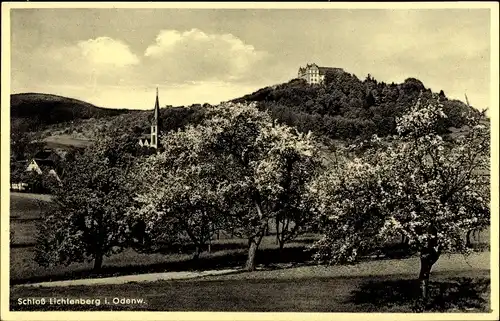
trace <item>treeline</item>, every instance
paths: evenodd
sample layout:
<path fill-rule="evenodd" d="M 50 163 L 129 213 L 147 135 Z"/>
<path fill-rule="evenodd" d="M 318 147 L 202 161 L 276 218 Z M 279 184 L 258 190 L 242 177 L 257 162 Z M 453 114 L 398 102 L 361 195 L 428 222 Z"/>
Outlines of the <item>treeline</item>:
<path fill-rule="evenodd" d="M 308 85 L 305 81 L 297 79 L 277 86 L 263 88 L 253 93 L 234 100 L 234 102 L 255 102 L 259 110 L 268 112 L 279 123 L 294 127 L 304 133 L 311 131 L 319 137 L 346 141 L 367 138 L 375 134 L 382 137 L 396 134 L 396 118 L 407 112 L 420 99 L 424 102 L 433 99 L 433 92 L 415 78 L 408 78 L 401 84 L 379 82 L 369 75 L 362 81 L 355 76 L 345 72 L 327 73 L 324 85 Z M 127 112 L 123 110 L 103 109 L 80 101 L 58 96 L 41 94 L 21 94 L 11 96 L 11 160 L 16 161 L 27 160 L 45 147 L 41 140 L 44 136 L 68 134 L 81 139 L 96 140 L 122 130 L 129 131 L 129 144 L 135 145 L 140 136 L 149 134 L 152 114 L 151 110 Z M 183 129 L 187 126 L 200 124 L 206 117 L 208 104 L 165 108 L 160 109 L 161 132 L 166 133 Z M 466 123 L 465 115 L 475 110 L 458 100 L 449 100 L 442 90 L 437 96 L 443 110 L 447 117 L 439 120 L 438 130 L 441 134 L 447 132 L 450 127 L 460 128 Z M 41 125 L 46 132 L 39 131 Z"/>
<path fill-rule="evenodd" d="M 112 136 L 119 132 L 126 132 L 130 135 L 129 140 L 135 144 L 140 136 L 145 134 L 149 134 L 152 115 L 151 109 L 142 111 L 136 111 L 114 115 L 105 115 L 101 117 L 87 119 L 78 117 L 71 121 L 63 122 L 64 118 L 58 118 L 59 122 L 48 125 L 40 126 L 35 112 L 33 119 L 23 118 L 19 118 L 17 114 L 11 118 L 11 158 L 15 161 L 27 160 L 46 148 L 42 140 L 45 137 L 55 135 L 71 135 L 76 138 L 93 141 L 106 136 Z M 160 111 L 161 126 L 160 131 L 166 133 L 184 128 L 187 124 L 197 124 L 204 118 L 206 104 L 204 105 L 194 105 L 187 107 L 178 107 L 162 108 Z M 75 149 L 68 145 L 68 150 Z"/>
<path fill-rule="evenodd" d="M 431 89 L 425 87 L 422 82 L 414 78 L 408 78 L 401 84 L 388 84 L 378 81 L 369 75 L 362 81 L 355 76 L 345 72 L 330 72 L 325 77 L 325 83 L 320 85 L 308 85 L 305 80 L 295 79 L 287 83 L 276 86 L 263 88 L 253 93 L 234 100 L 236 102 L 258 102 L 258 109 L 270 111 L 272 117 L 283 123 L 296 127 L 303 132 L 311 131 L 328 137 L 332 139 L 353 139 L 370 137 L 374 134 L 381 136 L 394 135 L 396 131 L 396 118 L 408 111 L 416 102 L 419 97 L 423 100 L 431 100 L 433 95 Z M 457 100 L 449 100 L 442 90 L 439 97 L 443 110 L 448 117 L 440 122 L 440 130 L 444 133 L 450 127 L 462 127 L 465 123 L 464 115 L 471 109 L 465 104 Z"/>
<path fill-rule="evenodd" d="M 108 116 L 100 118 L 82 119 L 76 121 L 54 124 L 46 128 L 41 134 L 42 137 L 62 134 L 75 136 L 75 138 L 94 140 L 108 133 L 123 129 L 132 132 L 137 137 L 144 134 L 149 134 L 151 129 L 152 110 L 142 110 L 113 116 Z M 160 131 L 165 133 L 183 128 L 188 124 L 196 124 L 200 122 L 203 117 L 206 105 L 198 105 L 162 108 L 160 110 Z M 12 120 L 12 125 L 16 132 L 24 132 L 29 130 L 24 121 L 19 119 Z M 23 125 L 19 127 L 18 123 Z"/>

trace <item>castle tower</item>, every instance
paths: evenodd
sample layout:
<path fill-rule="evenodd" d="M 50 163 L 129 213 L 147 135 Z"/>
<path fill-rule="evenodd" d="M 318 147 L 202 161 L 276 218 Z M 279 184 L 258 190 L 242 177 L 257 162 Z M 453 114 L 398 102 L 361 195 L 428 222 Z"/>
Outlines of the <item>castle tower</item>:
<path fill-rule="evenodd" d="M 156 89 L 156 99 L 155 103 L 154 110 L 153 118 L 151 122 L 151 138 L 149 146 L 154 148 L 158 148 L 158 142 L 159 130 L 160 120 L 159 122 L 160 114 L 159 100 L 158 93 L 158 86 Z"/>

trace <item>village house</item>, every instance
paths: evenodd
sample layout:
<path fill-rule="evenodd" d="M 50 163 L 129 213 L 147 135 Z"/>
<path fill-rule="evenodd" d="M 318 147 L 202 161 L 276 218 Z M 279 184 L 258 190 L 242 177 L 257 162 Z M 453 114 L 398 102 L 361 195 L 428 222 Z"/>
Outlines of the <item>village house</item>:
<path fill-rule="evenodd" d="M 298 79 L 304 79 L 309 84 L 320 84 L 324 82 L 325 76 L 328 71 L 335 72 L 342 72 L 343 70 L 342 68 L 324 67 L 320 67 L 314 63 L 308 64 L 304 67 L 299 67 L 298 74 Z"/>
<path fill-rule="evenodd" d="M 158 142 L 159 137 L 160 121 L 160 109 L 159 104 L 158 87 L 156 90 L 156 99 L 154 108 L 153 113 L 153 117 L 151 121 L 151 130 L 149 136 L 148 134 L 144 135 L 139 139 L 138 144 L 142 147 L 146 147 L 153 148 L 157 149 L 159 145 L 159 140 Z"/>
<path fill-rule="evenodd" d="M 60 178 L 57 172 L 57 164 L 60 160 L 60 156 L 52 150 L 48 149 L 44 150 L 39 152 L 32 158 L 28 160 L 18 162 L 21 166 L 25 167 L 25 172 L 32 172 L 42 176 L 51 176 L 55 178 L 60 183 Z M 11 189 L 21 191 L 29 190 L 33 189 L 33 186 L 29 186 L 29 184 L 25 182 L 11 182 Z"/>

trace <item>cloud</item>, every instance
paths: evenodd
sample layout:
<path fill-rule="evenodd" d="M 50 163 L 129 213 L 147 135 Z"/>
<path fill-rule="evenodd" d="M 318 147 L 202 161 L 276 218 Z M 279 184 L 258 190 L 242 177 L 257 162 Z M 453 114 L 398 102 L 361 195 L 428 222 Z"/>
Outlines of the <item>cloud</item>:
<path fill-rule="evenodd" d="M 135 67 L 141 64 L 138 56 L 132 52 L 128 45 L 121 41 L 106 37 L 98 37 L 94 39 L 82 40 L 67 44 L 54 44 L 42 45 L 30 52 L 16 52 L 12 60 L 13 70 L 25 71 L 21 74 L 17 73 L 14 82 L 24 83 L 29 76 L 31 82 L 35 79 L 55 85 L 71 84 L 94 87 L 104 85 L 116 85 L 121 83 L 120 79 L 130 79 Z"/>
<path fill-rule="evenodd" d="M 113 69 L 126 67 L 139 64 L 139 59 L 124 42 L 107 37 L 98 37 L 98 38 L 81 41 L 68 45 L 54 45 L 47 48 L 40 48 L 37 53 L 37 58 L 49 63 L 60 65 L 67 69 L 74 71 L 82 71 L 96 69 Z"/>
<path fill-rule="evenodd" d="M 76 72 L 86 72 L 89 70 L 107 70 L 127 67 L 139 64 L 139 59 L 124 42 L 107 37 L 98 37 L 98 38 L 79 41 L 75 44 L 59 46 L 54 46 L 40 53 L 47 61 L 61 65 L 66 69 Z"/>
<path fill-rule="evenodd" d="M 123 42 L 107 37 L 99 37 L 97 38 L 78 42 L 77 47 L 82 56 L 87 59 L 89 63 L 99 66 L 104 65 L 109 65 L 117 67 L 139 64 L 139 58 L 130 51 L 129 47 Z"/>
<path fill-rule="evenodd" d="M 147 59 L 145 63 L 156 75 L 158 80 L 181 82 L 190 81 L 222 81 L 241 80 L 253 73 L 253 69 L 267 56 L 266 52 L 257 50 L 254 46 L 246 43 L 232 34 L 208 34 L 195 28 L 188 31 L 181 32 L 176 30 L 164 30 L 160 31 L 154 44 L 147 47 L 144 54 Z"/>

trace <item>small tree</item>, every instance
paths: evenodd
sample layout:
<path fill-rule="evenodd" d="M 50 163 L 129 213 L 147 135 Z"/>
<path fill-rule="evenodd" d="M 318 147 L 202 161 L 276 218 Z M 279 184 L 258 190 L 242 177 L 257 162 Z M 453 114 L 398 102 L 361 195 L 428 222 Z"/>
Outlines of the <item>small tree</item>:
<path fill-rule="evenodd" d="M 55 207 L 45 218 L 40 227 L 36 252 L 36 260 L 40 265 L 61 264 L 69 264 L 73 262 L 94 261 L 94 270 L 100 270 L 104 257 L 120 251 L 127 245 L 127 238 L 128 228 L 125 217 L 125 211 L 130 200 L 129 183 L 123 164 L 119 161 L 119 157 L 112 157 L 114 144 L 107 138 L 89 147 L 81 154 L 76 156 L 64 166 L 65 174 L 60 185 L 54 186 L 54 197 Z"/>
<path fill-rule="evenodd" d="M 333 263 L 354 261 L 360 253 L 385 243 L 398 235 L 404 235 L 408 240 L 408 245 L 419 252 L 421 265 L 419 277 L 422 297 L 427 299 L 429 274 L 433 265 L 444 251 L 457 251 L 466 254 L 470 251 L 464 239 L 465 234 L 470 228 L 489 225 L 489 129 L 483 123 L 485 118 L 472 112 L 468 119 L 468 131 L 463 135 L 446 139 L 437 134 L 437 123 L 444 115 L 440 106 L 432 102 L 423 108 L 419 103 L 407 114 L 398 120 L 398 135 L 393 142 L 385 143 L 375 138 L 381 147 L 366 153 L 363 157 L 341 162 L 338 168 L 328 171 L 311 185 L 311 190 L 316 196 L 318 210 L 324 236 L 315 246 L 317 259 L 325 259 Z"/>

